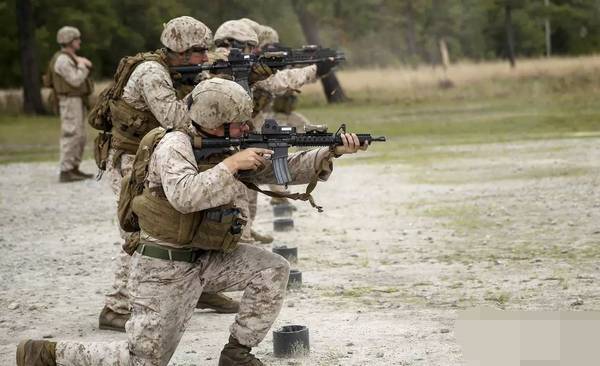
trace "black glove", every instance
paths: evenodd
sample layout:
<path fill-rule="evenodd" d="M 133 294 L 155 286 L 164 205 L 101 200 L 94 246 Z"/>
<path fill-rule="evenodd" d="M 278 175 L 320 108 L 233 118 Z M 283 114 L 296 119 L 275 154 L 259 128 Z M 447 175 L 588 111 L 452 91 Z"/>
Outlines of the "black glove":
<path fill-rule="evenodd" d="M 317 63 L 317 71 L 316 69 L 317 76 L 321 77 L 327 75 L 332 69 L 334 67 L 337 65 L 337 61 L 334 58 L 330 57 L 324 60 Z"/>
<path fill-rule="evenodd" d="M 275 73 L 268 65 L 261 63 L 253 63 L 251 71 L 249 77 L 249 81 L 251 84 L 266 79 Z"/>

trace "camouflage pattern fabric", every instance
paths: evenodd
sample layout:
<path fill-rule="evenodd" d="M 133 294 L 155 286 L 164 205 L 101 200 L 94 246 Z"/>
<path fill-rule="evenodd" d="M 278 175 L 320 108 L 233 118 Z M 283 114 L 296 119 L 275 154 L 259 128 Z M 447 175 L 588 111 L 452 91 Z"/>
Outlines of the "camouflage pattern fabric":
<path fill-rule="evenodd" d="M 136 67 L 126 84 L 122 96 L 123 100 L 136 109 L 145 111 L 150 110 L 162 126 L 166 128 L 189 126 L 191 122 L 185 102 L 177 99 L 177 92 L 173 85 L 168 71 L 157 62 L 150 61 L 142 63 Z M 129 298 L 127 292 L 127 284 L 130 256 L 119 247 L 115 262 L 115 276 L 111 291 L 105 295 L 105 305 L 116 313 L 123 314 L 129 313 Z M 107 167 L 107 175 L 117 203 L 119 196 L 121 179 L 131 171 L 135 155 L 123 154 L 117 160 L 120 166 L 114 168 L 113 164 L 114 156 L 118 152 L 114 149 L 110 149 Z M 125 241 L 130 235 L 119 228 L 121 236 Z"/>
<path fill-rule="evenodd" d="M 77 28 L 70 26 L 62 26 L 57 32 L 56 40 L 58 44 L 67 44 L 74 40 L 74 39 L 82 37 L 80 32 Z"/>
<path fill-rule="evenodd" d="M 299 90 L 304 84 L 315 82 L 317 79 L 316 69 L 317 70 L 316 64 L 305 67 L 281 70 L 276 73 L 265 80 L 259 81 L 253 84 L 253 88 L 262 88 L 276 95 L 282 95 L 291 90 Z"/>
<path fill-rule="evenodd" d="M 129 297 L 127 289 L 127 284 L 129 273 L 130 256 L 119 247 L 114 263 L 115 269 L 114 278 L 111 291 L 105 295 L 105 305 L 113 311 L 120 314 L 126 314 L 130 313 L 129 304 Z M 122 154 L 118 160 L 119 166 L 115 167 L 113 163 L 115 151 L 113 149 L 109 154 L 106 173 L 110 181 L 111 188 L 115 196 L 115 200 L 118 202 L 121 186 L 121 181 L 123 177 L 131 172 L 135 155 L 126 154 Z M 127 240 L 132 234 L 124 231 L 119 228 L 120 235 L 123 240 Z"/>
<path fill-rule="evenodd" d="M 56 364 L 62 366 L 130 366 L 130 357 L 127 342 L 123 341 L 119 342 L 68 342 L 58 341 L 56 347 Z"/>
<path fill-rule="evenodd" d="M 243 21 L 239 20 L 229 20 L 220 25 L 217 29 L 214 34 L 214 40 L 215 44 L 228 39 L 233 39 L 237 41 L 251 44 L 256 46 L 259 42 L 258 35 L 251 26 L 247 23 Z"/>
<path fill-rule="evenodd" d="M 259 46 L 263 47 L 270 44 L 279 43 L 279 36 L 276 30 L 271 27 L 264 25 L 260 25 L 259 32 L 258 30 Z"/>
<path fill-rule="evenodd" d="M 167 365 L 175 350 L 193 313 L 195 306 L 202 291 L 215 292 L 245 290 L 240 306 L 240 310 L 230 328 L 230 332 L 240 343 L 250 347 L 256 346 L 265 336 L 275 320 L 281 308 L 288 279 L 289 265 L 285 259 L 268 251 L 252 246 L 243 244 L 231 253 L 210 251 L 199 258 L 195 263 L 175 262 L 146 257 L 136 253 L 132 256 L 130 286 L 132 305 L 132 316 L 126 327 L 128 342 L 101 343 L 71 342 L 57 342 L 57 364 L 85 366 L 106 365 Z"/>
<path fill-rule="evenodd" d="M 193 103 L 189 110 L 189 114 L 192 119 L 201 126 L 208 129 L 212 129 L 217 128 L 223 125 L 223 121 L 227 121 L 228 123 L 245 122 L 251 118 L 252 112 L 252 100 L 243 87 L 235 82 L 221 78 L 214 78 L 204 81 L 197 85 L 191 93 Z"/>
<path fill-rule="evenodd" d="M 138 65 L 132 73 L 124 88 L 122 98 L 127 103 L 132 107 L 141 111 L 150 111 L 164 128 L 179 128 L 187 126 L 192 122 L 187 112 L 187 105 L 185 101 L 177 98 L 177 93 L 170 76 L 168 70 L 159 63 L 154 61 L 147 61 Z"/>
<path fill-rule="evenodd" d="M 195 46 L 200 47 L 208 48 L 212 42 L 212 32 L 207 26 L 195 18 L 188 16 L 182 16 L 172 19 L 166 23 L 160 38 L 162 44 L 166 47 L 175 52 L 183 52 Z"/>
<path fill-rule="evenodd" d="M 74 169 L 80 165 L 86 141 L 85 124 L 84 120 L 87 113 L 86 108 L 81 97 L 68 97 L 59 95 L 58 98 L 61 123 L 60 152 L 60 171 L 68 171 Z M 74 87 L 79 87 L 89 75 L 89 70 L 85 67 L 78 67 L 72 59 L 66 55 L 62 54 L 56 60 L 54 67 L 54 71 L 65 79 L 65 81 Z"/>

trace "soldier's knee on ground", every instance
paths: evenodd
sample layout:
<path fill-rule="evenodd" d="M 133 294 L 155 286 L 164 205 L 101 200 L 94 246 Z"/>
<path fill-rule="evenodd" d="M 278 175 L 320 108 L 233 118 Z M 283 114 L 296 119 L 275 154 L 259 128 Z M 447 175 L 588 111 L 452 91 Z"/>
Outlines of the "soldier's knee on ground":
<path fill-rule="evenodd" d="M 162 364 L 159 360 L 165 360 L 164 365 L 168 363 L 168 358 L 172 351 L 161 345 L 160 342 L 159 331 L 153 331 L 147 324 L 143 331 L 140 329 L 135 329 L 136 326 L 128 325 L 129 345 L 131 355 L 136 358 L 154 361 L 150 364 Z"/>

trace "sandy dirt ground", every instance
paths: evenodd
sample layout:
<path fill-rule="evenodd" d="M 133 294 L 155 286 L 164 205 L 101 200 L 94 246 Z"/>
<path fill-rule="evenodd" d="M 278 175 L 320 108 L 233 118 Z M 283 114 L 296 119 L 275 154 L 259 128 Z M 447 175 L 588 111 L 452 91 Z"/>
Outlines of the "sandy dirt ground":
<path fill-rule="evenodd" d="M 276 245 L 298 246 L 304 288 L 289 293 L 274 328 L 288 324 L 304 324 L 310 329 L 311 354 L 308 358 L 291 360 L 273 358 L 271 334 L 255 351 L 262 360 L 274 365 L 465 365 L 461 349 L 455 338 L 454 326 L 458 311 L 476 306 L 529 310 L 599 310 L 600 237 L 598 187 L 600 166 L 600 138 L 576 138 L 559 140 L 441 147 L 434 154 L 453 157 L 415 166 L 387 162 L 382 164 L 337 166 L 330 181 L 317 187 L 315 198 L 326 210 L 319 214 L 307 204 L 297 204 L 294 232 L 276 233 Z M 120 250 L 112 195 L 106 183 L 93 181 L 58 185 L 56 163 L 0 165 L 0 365 L 14 365 L 15 344 L 22 338 L 68 339 L 90 341 L 126 340 L 125 334 L 97 330 L 97 317 L 103 305 L 103 294 L 111 285 L 114 255 Z M 216 365 L 220 350 L 226 341 L 233 316 L 196 311 L 173 358 L 172 365 Z M 272 231 L 272 214 L 267 199 L 261 198 L 257 228 L 264 232 Z M 91 172 L 93 162 L 87 161 L 83 168 Z"/>

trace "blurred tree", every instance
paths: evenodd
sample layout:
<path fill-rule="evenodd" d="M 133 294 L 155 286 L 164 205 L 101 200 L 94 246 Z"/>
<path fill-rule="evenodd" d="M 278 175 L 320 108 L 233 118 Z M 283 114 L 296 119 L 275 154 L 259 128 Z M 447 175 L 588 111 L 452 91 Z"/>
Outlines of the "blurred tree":
<path fill-rule="evenodd" d="M 19 35 L 20 55 L 23 84 L 23 109 L 25 113 L 38 114 L 44 114 L 45 110 L 42 102 L 41 93 L 41 86 L 38 71 L 39 70 L 34 33 L 34 17 L 31 0 L 18 0 L 16 3 L 16 14 L 17 26 Z"/>
<path fill-rule="evenodd" d="M 504 0 L 503 2 L 505 17 L 506 44 L 508 58 L 511 66 L 513 69 L 516 65 L 514 46 L 514 32 L 513 28 L 512 15 L 513 7 L 517 6 L 516 1 L 518 0 Z"/>
<path fill-rule="evenodd" d="M 450 60 L 509 58 L 506 4 L 510 5 L 510 21 L 512 28 L 514 57 L 537 57 L 545 54 L 545 19 L 552 21 L 551 39 L 555 55 L 575 55 L 600 52 L 600 0 L 552 0 L 547 8 L 543 0 L 316 0 L 293 1 L 305 8 L 310 16 L 308 20 L 318 27 L 318 37 L 323 45 L 345 49 L 348 59 L 347 66 L 373 66 L 382 67 L 403 64 L 417 65 L 423 63 L 435 64 L 439 62 L 439 41 L 443 38 L 447 44 Z M 110 78 L 121 56 L 160 47 L 159 37 L 163 23 L 176 16 L 191 15 L 207 24 L 213 31 L 226 20 L 247 17 L 272 26 L 279 31 L 281 40 L 288 45 L 300 46 L 306 41 L 292 1 L 260 0 L 222 0 L 214 2 L 191 0 L 29 0 L 18 4 L 30 3 L 34 14 L 33 32 L 38 48 L 37 66 L 28 62 L 28 68 L 37 69 L 38 78 L 56 48 L 55 36 L 57 29 L 64 25 L 72 25 L 81 29 L 83 35 L 82 54 L 94 62 L 94 78 Z M 18 57 L 20 33 L 17 27 L 17 0 L 0 0 L 0 21 L 4 25 L 0 36 L 0 63 L 4 66 L 0 71 L 0 87 L 13 87 L 22 85 L 21 61 Z"/>
<path fill-rule="evenodd" d="M 292 0 L 293 9 L 296 13 L 308 44 L 312 44 L 321 45 L 321 39 L 319 35 L 319 31 L 315 16 L 307 7 L 306 2 L 299 0 Z M 338 103 L 347 101 L 348 99 L 343 90 L 334 72 L 330 72 L 327 76 L 321 78 L 321 81 L 326 98 L 329 103 Z"/>

